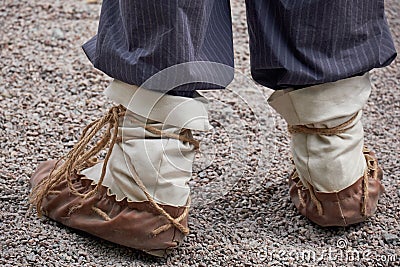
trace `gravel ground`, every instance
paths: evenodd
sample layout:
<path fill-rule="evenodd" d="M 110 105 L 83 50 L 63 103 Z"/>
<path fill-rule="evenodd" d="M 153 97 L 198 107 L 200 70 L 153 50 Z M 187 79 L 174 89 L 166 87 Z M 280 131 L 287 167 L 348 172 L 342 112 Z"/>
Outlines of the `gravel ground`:
<path fill-rule="evenodd" d="M 100 4 L 89 4 L 85 1 L 34 0 L 1 0 L 0 5 L 0 147 L 0 230 L 1 266 L 282 266 L 400 266 L 400 171 L 399 167 L 400 59 L 385 69 L 374 70 L 372 78 L 375 89 L 365 109 L 364 124 L 369 147 L 376 151 L 385 172 L 384 184 L 387 191 L 381 202 L 376 216 L 364 223 L 346 228 L 321 228 L 311 223 L 296 212 L 288 197 L 286 181 L 290 168 L 288 138 L 283 120 L 267 106 L 266 99 L 273 91 L 256 85 L 250 80 L 248 72 L 249 57 L 245 18 L 244 0 L 232 0 L 237 76 L 228 91 L 204 93 L 210 98 L 211 121 L 216 130 L 203 134 L 197 133 L 196 137 L 210 144 L 198 153 L 193 180 L 193 205 L 190 222 L 191 232 L 182 246 L 165 259 L 157 259 L 140 252 L 110 243 L 63 226 L 45 218 L 40 219 L 28 210 L 29 177 L 40 161 L 61 156 L 72 147 L 84 125 L 98 117 L 112 105 L 102 94 L 110 79 L 92 67 L 79 47 L 96 32 Z M 387 0 L 387 14 L 398 49 L 400 46 L 400 1 Z"/>

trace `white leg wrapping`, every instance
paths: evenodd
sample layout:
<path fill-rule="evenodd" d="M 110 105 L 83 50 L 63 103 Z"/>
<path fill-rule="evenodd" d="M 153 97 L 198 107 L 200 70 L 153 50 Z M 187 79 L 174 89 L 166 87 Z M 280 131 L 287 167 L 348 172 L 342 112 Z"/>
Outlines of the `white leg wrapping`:
<path fill-rule="evenodd" d="M 142 127 L 145 123 L 165 132 L 179 134 L 182 129 L 207 130 L 211 128 L 208 119 L 205 99 L 200 97 L 190 98 L 167 95 L 143 89 L 114 80 L 106 91 L 106 95 L 119 104 L 123 105 L 128 109 L 127 114 L 120 122 L 119 131 L 122 141 L 114 146 L 107 168 L 103 185 L 109 188 L 109 194 L 116 195 L 118 201 L 126 197 L 128 201 L 139 202 L 148 200 L 132 177 L 136 173 L 154 199 L 160 204 L 176 206 L 186 206 L 190 191 L 187 183 L 191 178 L 193 158 L 195 153 L 193 144 L 170 138 L 161 138 Z M 94 166 L 83 171 L 83 175 L 97 183 L 101 175 L 102 161 Z"/>
<path fill-rule="evenodd" d="M 354 77 L 338 81 L 296 90 L 277 91 L 272 94 L 269 100 L 270 105 L 283 116 L 289 125 L 304 125 L 311 128 L 331 128 L 339 125 L 349 120 L 356 115 L 348 130 L 340 134 L 329 136 L 313 134 L 297 133 L 292 136 L 291 148 L 297 172 L 304 185 L 308 182 L 319 192 L 337 192 L 348 187 L 362 177 L 366 166 L 365 160 L 362 152 L 363 146 L 363 129 L 361 121 L 362 109 L 370 94 L 371 88 L 369 74 L 362 76 Z"/>

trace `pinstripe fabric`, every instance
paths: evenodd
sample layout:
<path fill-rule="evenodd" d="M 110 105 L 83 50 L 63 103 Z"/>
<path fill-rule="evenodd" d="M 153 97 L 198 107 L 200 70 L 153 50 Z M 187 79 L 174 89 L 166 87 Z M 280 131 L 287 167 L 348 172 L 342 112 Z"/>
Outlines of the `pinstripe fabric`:
<path fill-rule="evenodd" d="M 274 89 L 278 89 L 290 87 L 301 87 L 334 81 L 362 74 L 374 68 L 386 66 L 395 58 L 396 52 L 385 17 L 383 0 L 281 0 L 277 1 L 255 0 L 246 0 L 250 41 L 252 77 L 259 83 Z"/>
<path fill-rule="evenodd" d="M 293 87 L 298 88 L 337 80 L 365 73 L 373 68 L 386 66 L 393 60 L 396 54 L 384 13 L 384 4 L 382 0 L 246 0 L 250 40 L 251 64 L 252 76 L 257 82 L 274 89 Z M 229 0 L 104 0 L 97 34 L 82 47 L 94 66 L 114 78 L 130 84 L 140 85 L 159 71 L 177 64 L 196 61 L 218 62 L 233 67 L 232 34 Z M 217 88 L 209 84 L 198 82 L 176 88 L 170 93 L 189 97 L 195 89 Z M 201 67 L 174 74 L 196 76 L 196 72 L 208 71 Z"/>
<path fill-rule="evenodd" d="M 229 0 L 118 0 L 104 0 L 102 6 L 98 34 L 83 46 L 84 50 L 95 67 L 112 77 L 130 84 L 140 85 L 159 71 L 177 64 L 196 61 L 208 61 L 221 63 L 233 67 L 233 51 L 231 23 Z M 183 86 L 175 89 L 181 95 L 191 94 L 194 89 L 207 89 L 216 87 L 208 84 L 197 83 Z M 196 76 L 196 70 L 191 69 L 175 75 L 191 75 Z"/>

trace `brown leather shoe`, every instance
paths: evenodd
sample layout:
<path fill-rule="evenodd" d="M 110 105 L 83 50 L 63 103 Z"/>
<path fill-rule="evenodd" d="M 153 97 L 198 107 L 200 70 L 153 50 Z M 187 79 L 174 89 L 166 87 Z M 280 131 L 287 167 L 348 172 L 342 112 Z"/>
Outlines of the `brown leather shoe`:
<path fill-rule="evenodd" d="M 101 185 L 96 194 L 86 199 L 71 193 L 70 189 L 67 184 L 67 180 L 64 180 L 50 190 L 44 199 L 41 206 L 43 214 L 54 220 L 72 228 L 78 229 L 112 242 L 129 247 L 141 250 L 156 256 L 165 256 L 168 250 L 177 247 L 187 233 L 183 233 L 178 229 L 172 225 L 170 221 L 148 202 L 128 202 L 126 198 L 121 201 L 117 201 L 114 196 L 107 195 L 107 188 Z M 48 176 L 56 164 L 56 161 L 47 161 L 40 164 L 30 181 L 32 187 L 40 186 L 40 182 Z M 187 228 L 188 208 L 184 207 L 176 207 L 164 205 L 158 205 L 180 223 L 182 226 Z M 95 185 L 92 185 L 92 181 L 79 174 L 72 178 L 73 187 L 81 194 L 85 194 L 94 189 Z"/>
<path fill-rule="evenodd" d="M 295 169 L 289 177 L 289 191 L 291 200 L 300 213 L 315 223 L 321 226 L 346 226 L 364 221 L 376 212 L 378 200 L 384 192 L 384 188 L 380 182 L 383 177 L 382 169 L 378 165 L 377 160 L 374 153 L 365 148 L 364 153 L 368 168 L 364 176 L 359 179 L 352 185 L 338 192 L 330 193 L 324 193 L 315 191 L 312 185 L 308 184 L 309 189 L 302 184 Z"/>

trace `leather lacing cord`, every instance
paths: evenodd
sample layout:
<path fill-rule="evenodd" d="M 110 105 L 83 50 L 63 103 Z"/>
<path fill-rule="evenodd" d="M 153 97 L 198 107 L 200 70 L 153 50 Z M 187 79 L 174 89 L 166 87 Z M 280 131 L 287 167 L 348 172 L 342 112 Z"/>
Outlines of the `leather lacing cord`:
<path fill-rule="evenodd" d="M 288 130 L 290 134 L 302 133 L 305 134 L 312 134 L 329 136 L 338 135 L 344 133 L 355 125 L 351 125 L 355 120 L 358 114 L 358 112 L 347 121 L 335 127 L 329 128 L 314 128 L 308 127 L 304 125 L 289 125 Z M 369 178 L 371 174 L 373 179 L 377 179 L 378 173 L 378 165 L 376 159 L 369 154 L 370 150 L 364 147 L 363 149 L 363 153 L 367 163 L 367 167 L 364 172 L 363 177 L 363 182 L 362 189 L 363 193 L 362 197 L 363 201 L 361 208 L 361 214 L 366 217 L 367 211 L 367 206 L 369 194 L 369 190 L 368 188 L 369 182 Z M 294 181 L 298 178 L 300 179 L 296 184 L 299 200 L 301 205 L 305 206 L 306 204 L 304 199 L 301 194 L 301 190 L 308 189 L 310 193 L 310 197 L 317 209 L 318 214 L 321 216 L 323 215 L 323 207 L 321 202 L 316 195 L 313 185 L 306 180 L 307 186 L 306 188 L 301 181 L 296 169 L 291 177 Z"/>
<path fill-rule="evenodd" d="M 354 121 L 358 115 L 358 113 L 357 113 L 353 116 L 347 121 L 337 126 L 330 128 L 314 128 L 308 127 L 304 125 L 288 125 L 288 130 L 290 134 L 300 133 L 307 134 L 313 134 L 329 136 L 338 135 L 344 133 L 348 130 L 352 128 L 354 125 L 350 126 Z"/>
<path fill-rule="evenodd" d="M 104 180 L 107 166 L 114 145 L 122 140 L 118 136 L 119 118 L 125 117 L 126 112 L 126 108 L 121 105 L 113 107 L 101 118 L 87 125 L 84 130 L 80 139 L 69 153 L 57 161 L 49 176 L 42 180 L 32 191 L 30 198 L 30 203 L 36 206 L 38 215 L 42 216 L 42 204 L 46 196 L 50 194 L 58 194 L 60 191 L 54 189 L 57 185 L 66 180 L 69 189 L 72 194 L 85 200 L 94 195 L 98 192 Z M 154 200 L 137 174 L 133 166 L 130 166 L 133 173 L 133 178 L 137 185 L 142 190 L 150 204 L 159 214 L 163 216 L 170 222 L 154 230 L 152 234 L 156 235 L 171 228 L 173 226 L 186 235 L 189 233 L 189 229 L 180 223 L 188 215 L 189 206 L 187 205 L 184 211 L 178 218 L 174 218 L 169 214 Z M 99 181 L 93 189 L 86 193 L 81 193 L 73 186 L 73 177 L 85 169 L 93 166 L 98 162 L 96 156 L 108 145 L 108 149 L 103 163 L 101 175 Z M 184 129 L 178 134 L 165 132 L 147 124 L 142 124 L 143 128 L 156 135 L 165 138 L 171 138 L 192 144 L 196 150 L 199 146 L 199 142 L 193 139 L 188 129 Z M 96 145 L 89 149 L 86 148 L 90 142 L 105 126 L 107 128 Z M 93 211 L 106 220 L 110 220 L 109 216 L 103 211 L 96 207 L 92 207 Z M 69 212 L 70 214 L 82 207 L 82 203 L 72 207 Z"/>
<path fill-rule="evenodd" d="M 363 203 L 362 207 L 361 212 L 363 216 L 366 216 L 367 212 L 367 203 L 369 195 L 369 187 L 368 189 L 369 183 L 369 177 L 372 172 L 372 176 L 371 178 L 375 180 L 378 179 L 378 163 L 376 159 L 370 155 L 370 151 L 368 148 L 364 147 L 363 151 L 365 159 L 367 164 L 367 168 L 364 173 L 363 180 Z"/>

